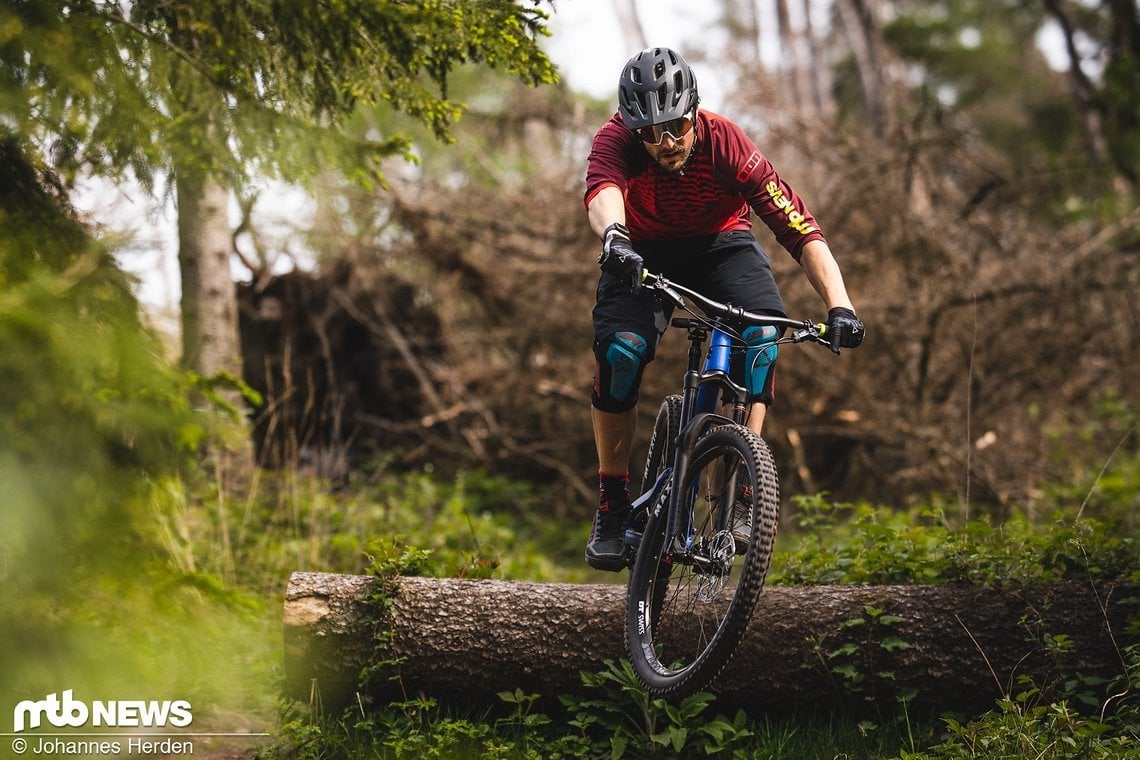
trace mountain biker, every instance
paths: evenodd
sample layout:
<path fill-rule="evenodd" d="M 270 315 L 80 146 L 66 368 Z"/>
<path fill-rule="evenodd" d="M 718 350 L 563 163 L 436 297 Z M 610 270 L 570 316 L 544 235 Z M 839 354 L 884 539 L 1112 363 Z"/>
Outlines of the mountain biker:
<path fill-rule="evenodd" d="M 781 178 L 740 127 L 724 117 L 700 109 L 695 73 L 681 55 L 668 48 L 657 47 L 638 52 L 623 66 L 618 85 L 618 111 L 595 134 L 587 163 L 585 201 L 590 227 L 603 241 L 594 317 L 596 370 L 592 398 L 592 415 L 599 466 L 599 504 L 584 557 L 595 569 L 617 571 L 623 568 L 623 535 L 630 504 L 629 463 L 641 377 L 669 320 L 667 312 L 652 294 L 639 288 L 644 268 L 746 310 L 784 316 L 784 309 L 768 257 L 751 233 L 750 211 L 754 211 L 801 266 L 828 310 L 828 331 L 835 347 L 857 348 L 865 335 L 834 257 L 805 201 Z M 748 427 L 759 434 L 772 397 L 774 346 L 757 349 L 745 380 L 750 392 Z M 742 334 L 751 346 L 764 346 L 777 336 L 775 328 L 751 327 Z"/>

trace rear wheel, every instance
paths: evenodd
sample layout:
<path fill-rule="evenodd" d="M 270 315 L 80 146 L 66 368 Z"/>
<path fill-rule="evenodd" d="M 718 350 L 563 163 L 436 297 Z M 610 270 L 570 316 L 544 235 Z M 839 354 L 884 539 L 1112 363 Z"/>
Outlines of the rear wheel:
<path fill-rule="evenodd" d="M 655 510 L 648 520 L 629 581 L 626 620 L 626 636 L 628 655 L 640 680 L 653 696 L 680 699 L 706 687 L 719 673 L 744 634 L 765 580 L 775 538 L 779 499 L 775 465 L 767 445 L 755 433 L 737 424 L 717 426 L 697 440 L 685 479 L 671 484 L 680 490 L 675 506 L 688 516 L 689 529 L 678 543 L 667 535 L 668 509 Z M 731 531 L 733 506 L 741 498 L 749 504 L 752 516 L 751 539 L 746 553 L 738 557 Z"/>
<path fill-rule="evenodd" d="M 652 489 L 661 475 L 673 465 L 674 453 L 681 422 L 682 399 L 680 395 L 675 394 L 666 397 L 660 406 L 649 445 L 640 493 L 645 493 Z M 631 567 L 636 557 L 636 547 L 647 523 L 648 515 L 655 507 L 655 503 L 651 503 L 633 515 L 629 527 L 631 532 L 627 534 L 627 565 Z M 657 501 L 664 497 L 659 495 Z M 638 537 L 631 540 L 631 536 Z"/>
<path fill-rule="evenodd" d="M 675 443 L 680 430 L 682 399 L 680 395 L 675 394 L 666 397 L 661 404 L 650 441 L 642 483 L 642 493 L 650 489 L 664 470 L 672 466 Z"/>

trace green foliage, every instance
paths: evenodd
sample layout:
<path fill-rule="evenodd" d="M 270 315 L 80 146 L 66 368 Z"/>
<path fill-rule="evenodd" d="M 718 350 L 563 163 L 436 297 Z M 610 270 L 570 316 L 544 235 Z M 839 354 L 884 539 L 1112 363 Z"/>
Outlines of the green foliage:
<path fill-rule="evenodd" d="M 146 486 L 138 477 L 175 466 L 180 449 L 198 442 L 204 430 L 192 414 L 178 377 L 161 367 L 158 343 L 141 329 L 127 280 L 113 265 L 107 253 L 86 239 L 57 206 L 54 226 L 44 228 L 39 246 L 29 232 L 51 212 L 52 202 L 31 178 L 4 195 L 0 216 L 0 330 L 0 426 L 0 495 L 7 507 L 0 517 L 0 537 L 11 567 L 35 555 L 45 560 L 27 564 L 45 574 L 31 585 L 42 586 L 73 561 L 117 561 L 137 550 L 140 504 Z M 105 544 L 105 531 L 117 531 L 121 541 Z M 28 198 L 16 198 L 17 192 L 31 190 Z M 67 595 L 67 584 L 51 590 Z"/>
<path fill-rule="evenodd" d="M 51 161 L 66 176 L 86 165 L 100 173 L 117 175 L 127 169 L 148 185 L 158 169 L 179 168 L 183 174 L 213 173 L 235 181 L 251 170 L 308 178 L 333 164 L 362 179 L 378 177 L 378 160 L 408 148 L 399 135 L 381 135 L 355 141 L 336 140 L 337 128 L 359 103 L 383 103 L 418 120 L 444 139 L 463 108 L 446 97 L 450 70 L 465 63 L 494 66 L 531 84 L 554 82 L 555 70 L 536 43 L 545 32 L 545 14 L 536 4 L 497 0 L 455 4 L 384 2 L 276 2 L 269 0 L 232 4 L 191 0 L 106 3 L 93 0 L 32 0 L 0 8 L 0 112 L 5 126 L 31 154 L 39 144 L 56 144 Z"/>
<path fill-rule="evenodd" d="M 881 714 L 878 723 L 850 713 L 751 716 L 740 710 L 731 717 L 716 713 L 713 695 L 702 692 L 675 705 L 647 696 L 627 661 L 606 661 L 603 671 L 582 674 L 583 692 L 561 696 L 562 710 L 543 712 L 538 696 L 518 689 L 499 693 L 501 706 L 459 713 L 442 709 L 435 700 L 425 696 L 372 709 L 366 699 L 337 716 L 288 717 L 276 742 L 262 751 L 262 758 L 380 757 L 565 758 L 741 757 L 756 758 L 819 757 L 899 758 L 903 760 L 1045 757 L 1076 758 L 1137 758 L 1136 742 L 1140 735 L 1140 645 L 1125 648 L 1126 671 L 1108 686 L 1112 698 L 1099 702 L 1096 713 L 1080 712 L 1063 701 L 1043 702 L 1040 691 L 1029 684 L 1015 696 L 1000 700 L 993 711 L 969 719 L 950 715 L 937 722 L 914 722 L 906 708 L 912 695 L 899 695 L 899 712 Z M 887 652 L 907 645 L 891 631 L 902 619 L 870 606 L 843 627 Z M 839 646 L 826 657 L 838 661 L 855 654 L 850 647 Z M 855 679 L 848 686 L 865 691 L 872 679 Z M 838 665 L 832 670 L 847 679 L 847 669 Z M 888 683 L 890 674 L 876 673 L 873 678 Z M 853 673 L 870 663 L 859 662 Z"/>
<path fill-rule="evenodd" d="M 1140 114 L 1140 97 L 1136 96 L 1140 72 L 1136 34 L 1140 21 L 1135 8 L 1123 3 L 1026 3 L 1019 0 L 938 0 L 908 0 L 899 4 L 893 17 L 883 28 L 883 38 L 910 66 L 912 80 L 931 97 L 967 117 L 989 145 L 1008 162 L 1009 171 L 1035 178 L 1055 176 L 1059 181 L 1043 183 L 1061 209 L 1089 191 L 1097 195 L 1107 190 L 1112 175 L 1125 176 L 1134 188 L 1140 167 L 1140 146 L 1136 137 Z M 1036 42 L 1045 20 L 1056 24 L 1061 15 L 1073 35 L 1079 60 L 1071 63 L 1082 70 L 1075 98 L 1071 75 L 1052 72 Z M 1088 142 L 1103 141 L 1103 145 L 1088 162 Z M 1091 127 L 1082 107 L 1097 111 L 1097 126 Z M 1087 73 L 1102 66 L 1102 76 Z"/>
<path fill-rule="evenodd" d="M 1117 522 L 1134 536 L 1140 528 L 1140 516 L 1137 511 L 1140 501 L 1140 406 L 1115 392 L 1105 391 L 1096 400 L 1092 413 L 1082 419 L 1079 426 L 1055 426 L 1046 430 L 1053 458 L 1053 474 L 1050 482 L 1044 486 L 1045 502 L 1073 506 L 1078 513 Z"/>
<path fill-rule="evenodd" d="M 906 741 L 901 734 L 843 714 L 751 717 L 739 709 L 731 717 L 714 712 L 713 695 L 701 692 L 675 705 L 648 697 L 636 679 L 628 662 L 607 661 L 602 672 L 581 674 L 585 693 L 561 696 L 562 709 L 543 713 L 537 696 L 517 690 L 499 694 L 501 704 L 480 712 L 454 713 L 442 709 L 434 699 L 425 698 L 396 702 L 375 710 L 351 708 L 339 716 L 287 716 L 279 739 L 260 753 L 265 760 L 343 757 L 414 758 L 422 757 L 519 758 L 699 758 L 704 757 L 777 759 L 782 758 L 835 757 L 846 751 L 852 757 L 880 758 L 893 756 Z"/>
<path fill-rule="evenodd" d="M 506 692 L 499 696 L 509 712 L 497 717 L 491 710 L 477 715 L 455 715 L 440 708 L 434 699 L 422 698 L 393 703 L 367 713 L 349 711 L 335 718 L 323 717 L 315 719 L 292 717 L 286 720 L 280 740 L 262 750 L 258 757 L 297 760 L 337 757 L 370 757 L 414 760 L 420 758 L 522 758 L 537 760 L 549 758 L 595 758 L 588 745 L 574 736 L 561 736 L 544 731 L 551 719 L 531 710 L 535 697 L 518 692 Z"/>
<path fill-rule="evenodd" d="M 568 725 L 581 731 L 581 738 L 594 746 L 596 756 L 620 757 L 695 756 L 712 756 L 741 747 L 750 736 L 744 713 L 739 710 L 733 719 L 720 715 L 710 718 L 705 715 L 713 701 L 713 694 L 700 692 L 676 704 L 651 697 L 637 679 L 629 662 L 606 660 L 604 669 L 597 673 L 581 673 L 582 681 L 589 691 L 601 694 L 585 696 L 567 695 L 560 699 L 570 715 Z"/>
<path fill-rule="evenodd" d="M 447 714 L 432 698 L 403 701 L 365 712 L 351 708 L 339 717 L 294 718 L 285 723 L 282 740 L 265 751 L 264 756 L 274 758 L 328 757 L 328 753 L 398 758 L 439 757 L 517 758 L 682 757 L 737 756 L 747 748 L 751 734 L 743 711 L 731 718 L 706 716 L 713 695 L 700 693 L 675 706 L 648 696 L 637 682 L 629 664 L 609 662 L 601 673 L 581 675 L 587 691 L 601 693 L 585 697 L 567 695 L 561 700 L 565 709 L 552 716 L 538 711 L 538 696 L 517 690 L 499 693 L 501 705 L 478 715 Z"/>
<path fill-rule="evenodd" d="M 778 552 L 773 559 L 772 582 L 782 584 L 919 584 L 940 583 L 1001 586 L 1089 579 L 1101 580 L 1129 578 L 1140 565 L 1140 549 L 1135 536 L 1118 530 L 1115 523 L 1084 519 L 1076 522 L 1057 513 L 1052 521 L 1041 525 L 1018 513 L 995 527 L 988 518 L 974 518 L 955 528 L 945 510 L 939 508 L 887 509 L 866 504 L 830 503 L 824 495 L 794 497 L 795 518 L 805 535 L 800 545 Z"/>
<path fill-rule="evenodd" d="M 0 669 L 5 675 L 0 712 L 12 707 L 10 700 L 36 698 L 71 687 L 83 699 L 188 698 L 195 704 L 233 705 L 232 701 L 263 700 L 255 681 L 239 682 L 239 673 L 269 679 L 272 663 L 262 657 L 267 607 L 240 591 L 220 585 L 215 577 L 170 562 L 155 515 L 164 513 L 163 486 L 191 461 L 201 443 L 221 428 L 212 415 L 192 408 L 190 383 L 167 366 L 158 339 L 142 327 L 129 282 L 102 247 L 89 239 L 9 141 L 0 143 L 0 170 L 14 182 L 0 184 L 0 478 L 0 579 L 6 591 L 0 600 Z"/>
<path fill-rule="evenodd" d="M 330 572 L 388 574 L 392 567 L 407 575 L 573 581 L 590 576 L 579 555 L 589 526 L 583 521 L 570 530 L 543 511 L 544 496 L 529 485 L 512 483 L 477 472 L 461 472 L 446 482 L 428 473 L 390 473 L 383 476 L 355 477 L 339 488 L 294 470 L 257 474 L 245 495 L 229 493 L 204 471 L 162 481 L 164 507 L 155 515 L 171 555 L 177 556 L 182 567 L 216 574 L 226 582 L 267 595 L 278 593 L 285 577 L 298 568 Z M 377 462 L 377 471 L 384 472 L 384 462 Z"/>
<path fill-rule="evenodd" d="M 871 704 L 880 704 L 884 693 L 893 694 L 900 703 L 909 702 L 918 694 L 912 687 L 899 692 L 894 683 L 895 674 L 886 668 L 884 657 L 895 651 L 910 648 L 910 644 L 898 635 L 895 626 L 905 620 L 882 609 L 866 605 L 862 614 L 843 622 L 835 634 L 810 641 L 811 655 L 804 666 L 822 671 L 835 686 L 836 691 L 848 694 L 861 695 Z"/>
<path fill-rule="evenodd" d="M 976 758 L 1011 758 L 1044 757 L 1064 759 L 1119 759 L 1140 757 L 1136 736 L 1114 734 L 1109 726 L 1080 714 L 1064 703 L 1032 704 L 1032 692 L 1026 692 L 1014 699 L 1003 698 L 996 709 L 977 719 L 964 723 L 952 718 L 945 720 L 949 737 L 926 752 L 904 755 L 909 760 Z"/>
<path fill-rule="evenodd" d="M 609 662 L 600 673 L 583 673 L 583 692 L 561 696 L 561 711 L 542 705 L 537 696 L 517 690 L 500 694 L 501 706 L 479 714 L 447 712 L 429 698 L 373 707 L 366 697 L 346 715 L 294 719 L 267 757 L 379 756 L 548 757 L 831 757 L 846 751 L 850 756 L 915 758 L 986 756 L 979 747 L 1049 747 L 1072 739 L 1092 757 L 1109 756 L 1137 731 L 1135 646 L 1123 650 L 1132 663 L 1120 677 L 1109 684 L 1077 676 L 1048 688 L 1069 702 L 1044 703 L 1036 685 L 1023 683 L 1012 712 L 1001 708 L 969 721 L 960 717 L 937 724 L 912 720 L 908 708 L 917 693 L 897 688 L 889 664 L 891 657 L 909 646 L 901 617 L 869 605 L 828 638 L 810 643 L 814 658 L 804 666 L 825 669 L 841 691 L 863 695 L 879 707 L 874 722 L 865 715 L 728 716 L 717 713 L 713 696 L 703 693 L 677 705 L 649 698 L 626 662 Z M 821 495 L 797 500 L 798 546 L 777 556 L 784 582 L 940 582 L 1006 584 L 1127 577 L 1137 568 L 1133 539 L 1098 522 L 1057 519 L 1041 525 L 1022 515 L 996 527 L 987 519 L 953 522 L 946 509 L 896 511 L 864 505 L 834 504 Z M 543 497 L 478 474 L 468 474 L 449 485 L 420 474 L 359 491 L 359 504 L 375 503 L 390 488 L 400 496 L 387 505 L 391 524 L 410 529 L 415 521 L 398 517 L 403 508 L 431 530 L 418 533 L 412 546 L 440 531 L 462 533 L 469 515 L 499 503 L 496 513 L 512 521 L 514 546 L 535 527 L 514 512 L 530 513 Z M 393 533 L 368 545 L 372 572 L 379 577 L 460 570 L 470 563 L 460 554 L 444 564 L 433 550 L 412 548 Z M 1072 644 L 1044 632 L 1048 645 L 1060 652 Z M 882 707 L 892 695 L 898 707 L 895 713 Z M 452 499 L 465 506 L 451 513 L 446 505 Z M 476 535 L 492 538 L 495 531 L 477 529 Z"/>

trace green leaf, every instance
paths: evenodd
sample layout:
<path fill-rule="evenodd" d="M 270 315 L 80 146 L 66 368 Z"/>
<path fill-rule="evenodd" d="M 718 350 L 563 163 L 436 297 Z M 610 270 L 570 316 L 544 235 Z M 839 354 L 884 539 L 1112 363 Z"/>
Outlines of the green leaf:
<path fill-rule="evenodd" d="M 852 654 L 858 651 L 858 645 L 849 642 L 844 644 L 828 654 L 829 659 L 841 656 L 844 656 Z"/>
<path fill-rule="evenodd" d="M 880 643 L 880 647 L 887 651 L 892 651 L 911 648 L 912 645 L 898 637 L 894 636 L 890 636 L 883 639 Z"/>

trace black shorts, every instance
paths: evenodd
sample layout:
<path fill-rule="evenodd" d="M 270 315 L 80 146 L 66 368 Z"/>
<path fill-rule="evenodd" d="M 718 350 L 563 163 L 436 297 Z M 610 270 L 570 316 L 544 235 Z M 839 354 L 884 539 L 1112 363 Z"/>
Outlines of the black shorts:
<path fill-rule="evenodd" d="M 710 297 L 754 312 L 785 316 L 783 303 L 771 270 L 771 261 L 749 231 L 737 231 L 665 242 L 639 242 L 633 247 L 644 257 L 646 268 Z M 635 296 L 630 292 L 628 279 L 602 273 L 598 283 L 593 318 L 596 348 L 617 332 L 630 331 L 641 335 L 648 342 L 647 360 L 651 360 L 658 340 L 668 326 L 671 310 L 648 291 L 642 290 Z"/>
<path fill-rule="evenodd" d="M 750 231 L 735 231 L 713 235 L 667 241 L 636 242 L 634 248 L 644 258 L 646 268 L 716 300 L 726 302 L 753 312 L 785 316 L 783 303 L 771 269 L 771 262 Z M 596 301 L 593 313 L 595 354 L 600 364 L 612 336 L 620 332 L 633 332 L 644 338 L 647 344 L 645 363 L 653 359 L 658 341 L 669 324 L 672 308 L 644 288 L 636 296 L 630 292 L 628 279 L 602 273 L 598 283 Z"/>

